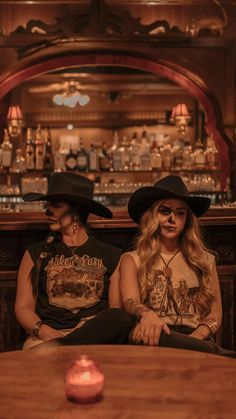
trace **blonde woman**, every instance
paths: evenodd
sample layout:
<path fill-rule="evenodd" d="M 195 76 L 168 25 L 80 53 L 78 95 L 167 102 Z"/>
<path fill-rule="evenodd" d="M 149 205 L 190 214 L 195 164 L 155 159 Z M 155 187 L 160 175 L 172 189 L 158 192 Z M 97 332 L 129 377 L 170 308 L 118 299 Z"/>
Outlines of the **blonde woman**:
<path fill-rule="evenodd" d="M 205 197 L 191 196 L 180 176 L 168 176 L 156 182 L 153 186 L 141 188 L 134 192 L 129 201 L 128 210 L 131 218 L 140 225 L 140 235 L 137 241 L 136 250 L 123 255 L 120 264 L 120 288 L 123 307 L 129 313 L 136 316 L 138 322 L 133 332 L 132 337 L 133 342 L 142 344 L 166 346 L 211 352 L 234 356 L 232 352 L 224 350 L 214 343 L 213 338 L 221 324 L 222 316 L 221 296 L 214 254 L 205 247 L 201 238 L 197 217 L 201 216 L 210 207 L 210 199 Z"/>

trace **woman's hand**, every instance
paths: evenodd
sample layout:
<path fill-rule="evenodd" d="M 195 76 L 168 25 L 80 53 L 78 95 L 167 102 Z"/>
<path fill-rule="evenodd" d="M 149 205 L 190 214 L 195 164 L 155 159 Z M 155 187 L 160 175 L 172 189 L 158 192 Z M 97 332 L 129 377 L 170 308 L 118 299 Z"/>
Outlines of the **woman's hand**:
<path fill-rule="evenodd" d="M 154 346 L 158 346 L 160 337 L 162 330 L 169 335 L 170 334 L 170 330 L 169 328 L 164 321 L 157 316 L 153 311 L 150 310 L 143 313 L 139 324 L 137 329 L 135 333 L 135 337 L 136 339 L 140 339 L 139 342 L 142 341 L 145 345 Z"/>
<path fill-rule="evenodd" d="M 60 338 L 64 336 L 64 334 L 58 330 L 55 329 L 43 323 L 40 329 L 38 337 L 39 336 L 40 340 L 41 339 L 45 342 L 55 339 Z"/>
<path fill-rule="evenodd" d="M 204 325 L 199 325 L 189 336 L 196 338 L 201 340 L 206 339 L 209 337 L 210 331 L 208 327 Z"/>

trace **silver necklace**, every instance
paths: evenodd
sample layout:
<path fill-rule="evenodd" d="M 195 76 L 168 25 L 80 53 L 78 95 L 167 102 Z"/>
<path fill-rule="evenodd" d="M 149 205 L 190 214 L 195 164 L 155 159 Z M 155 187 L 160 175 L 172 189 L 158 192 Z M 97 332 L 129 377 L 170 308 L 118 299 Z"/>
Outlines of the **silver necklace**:
<path fill-rule="evenodd" d="M 82 245 L 76 246 L 75 249 L 73 245 L 73 248 L 69 246 L 64 242 L 63 242 L 68 249 L 69 249 L 72 254 L 72 260 L 75 266 L 78 266 L 78 255 L 74 252 L 78 251 L 76 250 Z"/>
<path fill-rule="evenodd" d="M 165 266 L 164 265 L 163 271 L 164 275 L 167 280 L 170 280 L 172 276 L 172 272 L 173 272 L 171 267 L 169 265 L 170 263 L 174 258 L 180 251 L 180 249 L 179 248 L 169 260 L 167 263 L 159 252 L 159 255 L 163 262 Z"/>

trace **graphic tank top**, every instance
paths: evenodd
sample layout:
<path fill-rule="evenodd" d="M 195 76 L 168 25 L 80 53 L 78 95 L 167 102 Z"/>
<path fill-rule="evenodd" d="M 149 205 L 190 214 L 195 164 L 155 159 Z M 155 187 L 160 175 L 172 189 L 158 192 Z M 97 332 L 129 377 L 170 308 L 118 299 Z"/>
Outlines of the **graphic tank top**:
<path fill-rule="evenodd" d="M 157 313 L 159 317 L 163 317 L 166 323 L 170 325 L 181 325 L 196 328 L 199 323 L 199 314 L 196 305 L 196 301 L 199 291 L 199 280 L 194 272 L 185 261 L 181 252 L 178 252 L 170 264 L 172 271 L 171 279 L 168 281 L 164 274 L 165 265 L 161 258 L 158 258 L 156 274 L 154 278 L 147 283 L 147 296 L 144 302 L 148 307 Z M 215 256 L 208 252 L 204 252 L 205 261 L 212 271 L 215 262 Z M 126 252 L 134 259 L 137 269 L 140 265 L 139 257 L 136 251 L 131 252 Z M 162 256 L 167 264 L 171 256 L 161 253 Z"/>
<path fill-rule="evenodd" d="M 91 316 L 96 314 L 100 311 L 108 308 L 108 295 L 109 279 L 118 264 L 121 254 L 121 250 L 111 245 L 103 243 L 93 237 L 89 237 L 87 241 L 81 246 L 77 248 L 71 249 L 62 242 L 53 242 L 50 246 L 50 251 L 44 254 L 47 256 L 42 260 L 42 264 L 39 276 L 38 293 L 36 304 L 36 312 L 45 323 L 57 329 L 67 329 L 75 327 L 82 317 Z M 37 260 L 41 252 L 45 252 L 45 242 L 32 245 L 28 250 L 33 261 Z"/>

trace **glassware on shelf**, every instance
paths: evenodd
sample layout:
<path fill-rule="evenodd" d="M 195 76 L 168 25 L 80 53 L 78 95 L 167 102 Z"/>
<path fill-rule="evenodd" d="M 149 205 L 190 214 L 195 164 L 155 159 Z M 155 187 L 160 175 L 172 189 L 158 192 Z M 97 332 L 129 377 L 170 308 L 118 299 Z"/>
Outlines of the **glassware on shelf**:
<path fill-rule="evenodd" d="M 21 179 L 21 188 L 22 194 L 23 194 L 34 191 L 42 194 L 46 194 L 47 193 L 48 185 L 48 181 L 47 177 L 35 177 L 23 176 Z"/>

